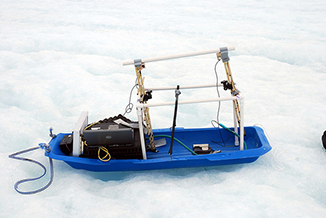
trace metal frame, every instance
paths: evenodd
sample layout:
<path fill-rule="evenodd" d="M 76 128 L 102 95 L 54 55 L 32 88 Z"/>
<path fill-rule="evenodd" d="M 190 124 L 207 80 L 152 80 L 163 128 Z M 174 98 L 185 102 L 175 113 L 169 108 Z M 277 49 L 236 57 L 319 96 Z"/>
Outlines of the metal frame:
<path fill-rule="evenodd" d="M 233 107 L 234 121 L 234 130 L 238 135 L 238 124 L 239 122 L 240 132 L 240 150 L 244 150 L 244 122 L 243 124 L 244 116 L 244 97 L 241 93 L 236 96 L 226 97 L 217 98 L 205 99 L 195 100 L 191 100 L 179 101 L 178 104 L 183 104 L 202 103 L 211 102 L 226 101 L 230 101 L 239 100 L 240 110 L 241 111 L 242 111 L 240 115 L 240 121 L 238 122 L 235 110 Z M 164 106 L 173 105 L 176 103 L 174 102 L 152 103 L 147 103 L 145 104 L 138 102 L 136 106 L 137 110 L 140 111 L 144 108 L 147 107 L 151 107 Z M 239 140 L 237 136 L 235 136 L 235 145 L 239 145 Z M 142 120 L 139 120 L 140 124 L 138 125 L 141 126 Z"/>
<path fill-rule="evenodd" d="M 244 150 L 244 117 L 243 113 L 244 109 L 244 96 L 236 89 L 234 85 L 230 68 L 229 63 L 229 59 L 228 52 L 236 49 L 233 47 L 224 47 L 222 48 L 202 51 L 172 55 L 150 58 L 130 60 L 124 61 L 122 65 L 134 65 L 136 70 L 137 76 L 139 78 L 139 66 L 141 65 L 145 66 L 145 63 L 150 62 L 166 60 L 187 57 L 207 54 L 216 53 L 218 59 L 220 59 L 223 61 L 228 80 L 228 81 L 232 86 L 231 97 L 222 97 L 216 98 L 195 100 L 179 101 L 178 104 L 189 104 L 193 103 L 214 102 L 233 100 L 234 131 L 238 134 L 238 125 L 240 129 L 240 143 L 237 136 L 235 136 L 235 145 L 240 145 L 240 150 Z M 140 133 L 141 144 L 143 159 L 147 159 L 146 154 L 146 150 L 144 137 L 143 124 L 144 119 L 143 118 L 144 111 L 147 112 L 149 107 L 163 106 L 170 105 L 174 105 L 176 102 L 150 103 L 139 100 L 142 98 L 138 95 L 138 102 L 136 107 Z M 208 85 L 198 85 L 179 87 L 179 89 L 190 89 L 203 88 L 221 86 L 223 85 L 219 84 L 210 84 Z M 141 84 L 137 84 L 144 90 L 175 90 L 175 87 L 144 88 L 144 85 L 141 81 Z M 138 82 L 140 81 L 138 78 Z"/>

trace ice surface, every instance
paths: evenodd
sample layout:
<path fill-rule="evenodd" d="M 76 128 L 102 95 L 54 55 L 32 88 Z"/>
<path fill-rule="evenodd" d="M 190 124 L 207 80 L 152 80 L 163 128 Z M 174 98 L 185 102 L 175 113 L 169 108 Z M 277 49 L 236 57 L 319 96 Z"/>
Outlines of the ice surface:
<path fill-rule="evenodd" d="M 326 154 L 321 144 L 321 136 L 326 127 L 325 109 L 326 105 L 326 60 L 324 55 L 326 48 L 326 2 L 321 0 L 301 1 L 239 1 L 170 1 L 46 0 L 1 0 L 0 5 L 0 160 L 0 217 L 266 217 L 326 217 Z M 122 60 L 151 57 L 217 48 L 225 46 L 236 46 L 236 51 L 230 53 L 233 76 L 245 98 L 245 125 L 259 124 L 263 126 L 274 150 L 251 164 L 204 168 L 169 170 L 129 173 L 96 173 L 73 169 L 64 163 L 54 161 L 55 178 L 50 188 L 36 195 L 23 196 L 15 192 L 13 185 L 17 180 L 42 174 L 40 167 L 7 158 L 9 154 L 48 141 L 48 128 L 52 126 L 55 132 L 71 132 L 82 110 L 89 110 L 89 120 L 94 121 L 124 112 L 136 76 L 132 66 L 122 67 Z M 144 72 L 146 86 L 167 86 L 205 84 L 215 82 L 214 67 L 216 59 L 213 55 L 147 64 Z M 216 118 L 216 104 L 203 104 L 190 107 L 179 106 L 178 126 L 210 126 L 210 121 Z M 172 125 L 173 107 L 164 107 L 151 110 L 153 127 L 167 127 Z M 222 103 L 220 120 L 226 125 L 232 125 L 232 116 L 227 103 Z M 207 89 L 199 91 L 182 91 L 181 99 L 208 95 L 216 91 Z M 39 160 L 48 167 L 48 161 L 39 150 L 24 156 Z M 174 91 L 166 94 L 157 93 L 152 101 L 173 100 Z M 46 183 L 46 180 L 20 186 L 23 189 L 35 189 Z M 221 79 L 225 78 L 222 65 L 218 65 L 218 72 Z M 131 119 L 137 118 L 134 112 L 127 116 Z"/>

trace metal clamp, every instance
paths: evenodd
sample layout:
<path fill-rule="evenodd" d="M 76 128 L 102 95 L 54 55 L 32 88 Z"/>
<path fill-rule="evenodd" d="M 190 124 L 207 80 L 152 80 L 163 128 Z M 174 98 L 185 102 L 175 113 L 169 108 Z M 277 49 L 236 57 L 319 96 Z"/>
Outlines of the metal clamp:
<path fill-rule="evenodd" d="M 227 47 L 224 47 L 220 48 L 221 57 L 223 62 L 223 63 L 228 62 L 230 59 L 228 55 L 228 48 Z"/>
<path fill-rule="evenodd" d="M 135 59 L 134 62 L 135 67 L 137 67 L 137 68 L 141 66 L 142 64 L 142 60 L 140 59 Z"/>

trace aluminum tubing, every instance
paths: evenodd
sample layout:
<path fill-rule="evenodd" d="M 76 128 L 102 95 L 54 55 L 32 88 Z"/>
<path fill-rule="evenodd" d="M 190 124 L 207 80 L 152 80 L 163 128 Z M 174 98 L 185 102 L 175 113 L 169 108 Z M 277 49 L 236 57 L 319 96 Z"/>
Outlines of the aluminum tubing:
<path fill-rule="evenodd" d="M 209 84 L 207 85 L 201 85 L 185 86 L 180 86 L 179 89 L 188 89 L 205 88 L 209 88 L 218 86 L 219 87 L 224 86 L 221 84 L 217 84 L 219 85 L 213 84 Z M 152 90 L 150 91 L 158 91 L 171 90 L 175 90 L 176 88 L 176 86 L 172 86 L 170 87 L 162 87 L 150 88 L 152 87 L 148 88 L 145 88 L 146 91 Z"/>
<path fill-rule="evenodd" d="M 239 97 L 235 96 L 233 96 L 231 97 L 212 98 L 210 99 L 194 100 L 189 100 L 179 101 L 178 104 L 187 104 L 198 103 L 215 102 L 221 101 L 234 100 L 239 99 Z M 176 103 L 174 102 L 164 102 L 162 103 L 148 103 L 144 104 L 140 103 L 137 103 L 137 108 L 151 107 L 162 106 L 174 105 Z"/>
<path fill-rule="evenodd" d="M 173 55 L 161 56 L 162 57 L 146 58 L 140 60 L 145 63 L 146 63 L 150 62 L 166 60 L 180 58 L 194 56 L 203 55 L 213 53 L 218 53 L 220 52 L 220 48 L 215 49 L 207 50 L 202 51 L 185 53 Z M 134 64 L 134 60 L 125 60 L 127 61 L 123 61 L 123 66 L 129 65 L 133 65 Z M 228 52 L 229 51 L 231 51 L 235 50 L 235 48 L 234 46 L 229 46 L 231 47 L 227 47 Z"/>

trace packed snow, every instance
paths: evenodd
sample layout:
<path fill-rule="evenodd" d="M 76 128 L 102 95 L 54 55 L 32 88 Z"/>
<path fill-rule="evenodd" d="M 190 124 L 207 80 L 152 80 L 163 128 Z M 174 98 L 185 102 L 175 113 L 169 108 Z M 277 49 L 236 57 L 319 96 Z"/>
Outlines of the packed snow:
<path fill-rule="evenodd" d="M 269 217 L 326 217 L 326 154 L 321 142 L 321 136 L 326 127 L 326 58 L 326 2 L 321 0 L 300 1 L 250 0 L 213 1 L 167 0 L 138 1 L 78 0 L 1 0 L 0 5 L 0 170 L 0 217 Z M 41 175 L 42 169 L 37 165 L 7 158 L 10 154 L 49 141 L 49 128 L 53 127 L 55 133 L 72 131 L 82 111 L 89 111 L 89 121 L 93 122 L 108 117 L 124 113 L 136 77 L 133 66 L 122 66 L 123 60 L 153 57 L 219 48 L 234 45 L 236 50 L 229 53 L 232 73 L 239 89 L 245 97 L 245 126 L 258 125 L 263 127 L 273 149 L 254 163 L 204 168 L 162 170 L 141 172 L 99 173 L 77 170 L 60 161 L 54 161 L 55 176 L 52 185 L 43 192 L 29 196 L 18 194 L 13 187 L 14 183 L 21 179 Z M 143 71 L 146 86 L 154 87 L 162 86 L 214 84 L 216 56 L 212 54 L 188 58 L 149 63 Z M 177 126 L 190 127 L 202 127 L 211 126 L 211 120 L 216 119 L 217 103 L 179 106 Z M 151 120 L 154 128 L 171 127 L 174 107 L 151 108 Z M 184 90 L 179 98 L 183 100 L 217 96 L 216 89 Z M 232 113 L 230 104 L 222 102 L 219 118 L 224 125 L 232 126 Z M 48 169 L 49 163 L 42 150 L 37 150 L 22 156 L 41 161 Z M 174 91 L 154 93 L 152 101 L 174 101 Z M 48 182 L 49 174 L 41 180 L 19 186 L 23 190 L 35 190 Z M 220 80 L 226 78 L 222 63 L 218 63 L 217 71 Z M 136 120 L 136 113 L 134 108 L 126 117 Z M 132 99 L 134 104 L 137 93 L 133 92 Z M 222 95 L 230 94 L 220 89 Z"/>

